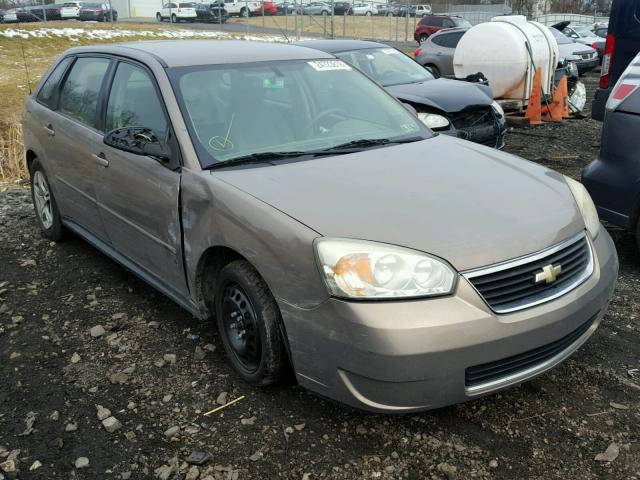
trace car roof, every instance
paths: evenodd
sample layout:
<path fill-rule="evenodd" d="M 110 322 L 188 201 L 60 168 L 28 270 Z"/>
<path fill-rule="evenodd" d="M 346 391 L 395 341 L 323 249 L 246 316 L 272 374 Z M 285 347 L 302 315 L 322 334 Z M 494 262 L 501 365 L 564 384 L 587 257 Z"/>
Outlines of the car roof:
<path fill-rule="evenodd" d="M 316 50 L 288 44 L 272 42 L 211 40 L 160 40 L 156 41 L 143 41 L 72 48 L 68 52 L 75 53 L 103 53 L 127 56 L 148 57 L 153 57 L 165 67 L 177 67 L 222 64 L 247 63 L 268 61 L 313 59 L 334 57 L 326 53 L 321 53 Z"/>
<path fill-rule="evenodd" d="M 388 45 L 372 41 L 350 40 L 305 40 L 292 43 L 295 45 L 307 47 L 319 50 L 324 52 L 333 53 L 345 51 L 375 48 L 391 48 Z"/>
<path fill-rule="evenodd" d="M 471 27 L 451 27 L 453 28 L 449 28 L 438 30 L 439 31 L 433 33 L 432 36 L 438 36 L 445 35 L 458 32 L 464 32 L 468 31 Z"/>

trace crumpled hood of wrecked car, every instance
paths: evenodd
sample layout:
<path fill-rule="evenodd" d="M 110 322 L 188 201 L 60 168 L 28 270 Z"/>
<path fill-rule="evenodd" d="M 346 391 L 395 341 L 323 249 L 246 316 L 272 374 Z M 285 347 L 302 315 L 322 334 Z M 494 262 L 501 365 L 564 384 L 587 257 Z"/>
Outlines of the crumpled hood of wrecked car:
<path fill-rule="evenodd" d="M 584 223 L 568 187 L 560 174 L 520 158 L 469 142 L 441 135 L 424 141 L 368 150 L 356 153 L 274 165 L 255 165 L 211 171 L 213 175 L 296 219 L 323 236 L 363 239 L 408 247 L 444 258 L 460 271 L 492 264 L 538 251 L 567 238 L 584 229 Z"/>

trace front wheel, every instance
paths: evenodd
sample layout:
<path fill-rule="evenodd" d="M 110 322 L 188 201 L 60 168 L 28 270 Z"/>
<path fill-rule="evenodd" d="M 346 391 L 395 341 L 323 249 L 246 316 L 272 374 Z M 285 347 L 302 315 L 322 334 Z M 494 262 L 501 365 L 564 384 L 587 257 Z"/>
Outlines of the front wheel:
<path fill-rule="evenodd" d="M 370 11 L 368 11 L 364 14 L 367 16 L 372 16 L 372 12 Z"/>
<path fill-rule="evenodd" d="M 219 274 L 214 300 L 217 326 L 227 355 L 233 367 L 247 383 L 257 386 L 265 386 L 274 383 L 283 377 L 287 360 L 285 345 L 280 328 L 280 313 L 277 305 L 266 284 L 255 269 L 246 260 L 236 260 L 224 267 Z"/>
<path fill-rule="evenodd" d="M 249 17 L 249 11 L 245 8 L 247 7 L 243 7 L 240 11 L 240 16 L 243 17 Z"/>
<path fill-rule="evenodd" d="M 419 38 L 419 43 L 421 44 L 427 41 L 428 39 L 428 35 L 424 34 L 421 34 Z"/>
<path fill-rule="evenodd" d="M 171 18 L 172 23 L 178 23 L 177 15 L 173 14 L 172 13 Z"/>
<path fill-rule="evenodd" d="M 53 241 L 57 241 L 63 239 L 64 229 L 61 221 L 61 217 L 54 197 L 51 191 L 48 179 L 44 170 L 38 159 L 35 159 L 32 164 L 30 172 L 31 178 L 31 192 L 38 225 L 43 236 L 48 239 Z"/>
<path fill-rule="evenodd" d="M 158 22 L 162 22 L 163 20 L 163 19 L 160 13 L 157 13 L 156 15 L 156 19 Z"/>

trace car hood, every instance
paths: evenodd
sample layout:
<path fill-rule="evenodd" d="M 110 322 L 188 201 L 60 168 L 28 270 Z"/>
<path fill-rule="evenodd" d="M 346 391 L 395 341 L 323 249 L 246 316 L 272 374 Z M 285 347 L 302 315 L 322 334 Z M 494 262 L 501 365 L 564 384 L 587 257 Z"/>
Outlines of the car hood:
<path fill-rule="evenodd" d="M 568 58 L 572 55 L 579 53 L 596 52 L 596 50 L 589 46 L 579 43 L 573 43 L 571 44 L 566 44 L 558 45 L 559 49 L 559 53 L 561 58 Z"/>
<path fill-rule="evenodd" d="M 447 112 L 458 112 L 470 106 L 485 105 L 490 105 L 493 101 L 491 89 L 487 86 L 474 84 L 463 81 L 441 78 L 422 82 L 389 86 L 384 88 L 391 94 L 402 101 L 421 104 Z"/>
<path fill-rule="evenodd" d="M 212 171 L 212 175 L 276 208 L 324 236 L 363 239 L 408 247 L 444 258 L 460 271 L 496 263 L 538 251 L 572 236 L 584 228 L 584 223 L 562 175 L 538 165 L 501 152 L 466 141 L 441 135 L 424 141 L 369 150 L 357 153 L 275 165 L 246 166 Z"/>

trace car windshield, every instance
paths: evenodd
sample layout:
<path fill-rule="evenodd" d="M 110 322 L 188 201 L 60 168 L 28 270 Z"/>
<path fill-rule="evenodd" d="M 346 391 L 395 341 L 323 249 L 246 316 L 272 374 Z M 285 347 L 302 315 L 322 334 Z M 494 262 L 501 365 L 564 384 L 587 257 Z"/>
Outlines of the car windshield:
<path fill-rule="evenodd" d="M 590 27 L 582 26 L 572 26 L 573 30 L 580 35 L 584 37 L 594 36 L 593 35 L 593 34 L 589 28 Z"/>
<path fill-rule="evenodd" d="M 78 5 L 78 4 L 71 2 L 67 3 L 64 3 L 64 7 L 77 7 Z"/>
<path fill-rule="evenodd" d="M 334 54 L 344 60 L 377 81 L 385 87 L 394 85 L 416 83 L 433 80 L 434 76 L 427 70 L 401 52 L 396 49 L 387 47 L 340 52 Z"/>
<path fill-rule="evenodd" d="M 101 8 L 101 4 L 99 3 L 87 3 L 82 5 L 84 6 L 82 7 L 87 8 Z"/>
<path fill-rule="evenodd" d="M 468 21 L 466 19 L 460 18 L 456 20 L 456 22 L 457 26 L 461 28 L 471 28 L 472 26 L 472 24 Z"/>
<path fill-rule="evenodd" d="M 393 98 L 359 72 L 340 60 L 334 59 L 317 60 L 296 60 L 228 65 L 217 65 L 171 68 L 168 72 L 182 112 L 202 165 L 206 168 L 252 155 L 272 153 L 285 154 L 314 154 L 355 142 L 369 141 L 383 143 L 420 140 L 433 136 L 419 120 Z"/>
<path fill-rule="evenodd" d="M 551 27 L 549 28 L 556 40 L 558 44 L 570 44 L 575 43 L 571 39 L 555 28 Z"/>

